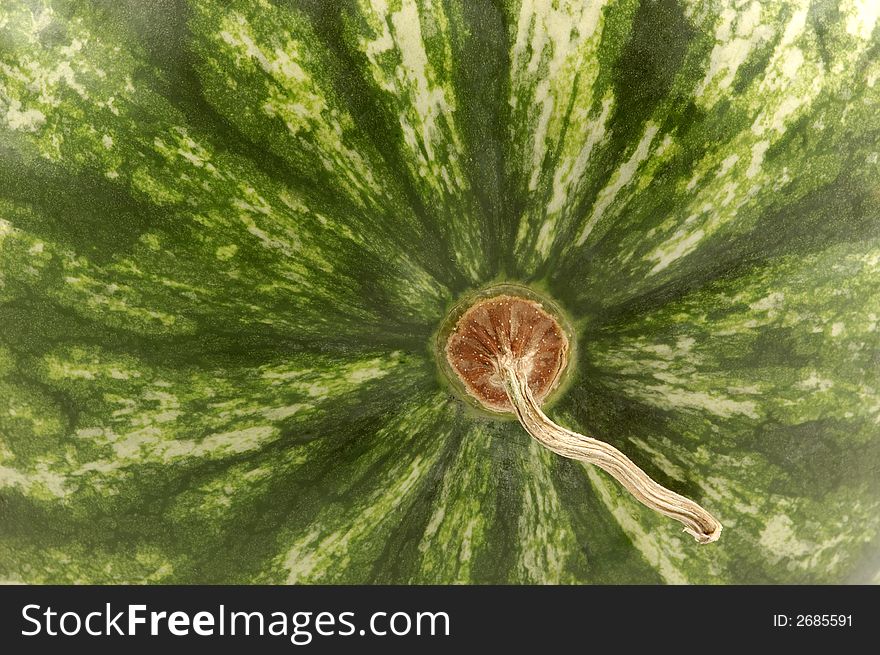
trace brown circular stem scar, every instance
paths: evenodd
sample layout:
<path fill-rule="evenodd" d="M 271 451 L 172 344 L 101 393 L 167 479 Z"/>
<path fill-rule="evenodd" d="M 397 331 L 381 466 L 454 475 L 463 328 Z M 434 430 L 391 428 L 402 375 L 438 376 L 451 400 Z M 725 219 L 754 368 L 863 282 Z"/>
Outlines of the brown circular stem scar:
<path fill-rule="evenodd" d="M 541 403 L 558 383 L 568 359 L 569 342 L 558 320 L 535 301 L 511 295 L 498 295 L 475 303 L 459 318 L 446 343 L 446 358 L 453 371 L 460 379 L 466 391 L 490 411 L 514 413 L 528 433 L 544 446 L 561 456 L 593 464 L 610 474 L 644 505 L 682 523 L 685 531 L 702 544 L 718 540 L 722 529 L 721 523 L 697 503 L 660 485 L 620 451 L 608 443 L 573 432 L 554 423 L 541 409 Z"/>

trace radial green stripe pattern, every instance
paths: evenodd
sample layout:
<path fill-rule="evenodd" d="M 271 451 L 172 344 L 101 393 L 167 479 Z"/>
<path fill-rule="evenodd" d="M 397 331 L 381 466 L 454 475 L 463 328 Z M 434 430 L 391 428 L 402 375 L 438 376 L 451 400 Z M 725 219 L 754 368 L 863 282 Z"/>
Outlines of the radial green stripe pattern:
<path fill-rule="evenodd" d="M 508 0 L 499 3 L 432 0 L 89 2 L 27 0 L 0 7 L 0 580 L 45 583 L 127 582 L 292 583 L 687 583 L 876 582 L 876 546 L 880 533 L 880 147 L 880 13 L 870 1 Z M 700 548 L 673 523 L 643 508 L 602 472 L 544 451 L 515 423 L 480 415 L 453 393 L 437 369 L 433 339 L 445 315 L 461 296 L 496 282 L 526 283 L 558 302 L 576 330 L 576 361 L 563 393 L 546 411 L 557 422 L 616 445 L 662 484 L 701 503 L 725 524 L 720 541 Z"/>

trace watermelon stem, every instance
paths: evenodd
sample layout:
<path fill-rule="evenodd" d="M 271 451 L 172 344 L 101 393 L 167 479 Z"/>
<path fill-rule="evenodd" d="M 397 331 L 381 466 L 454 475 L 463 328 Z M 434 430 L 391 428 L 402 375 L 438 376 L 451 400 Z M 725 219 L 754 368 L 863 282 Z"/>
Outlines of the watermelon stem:
<path fill-rule="evenodd" d="M 505 390 L 519 420 L 528 433 L 548 449 L 562 456 L 596 465 L 616 479 L 640 502 L 654 510 L 679 521 L 685 526 L 683 530 L 691 535 L 700 543 L 709 543 L 718 540 L 722 529 L 722 524 L 706 510 L 695 502 L 664 487 L 655 481 L 618 449 L 602 441 L 582 435 L 557 425 L 542 410 L 535 398 L 528 382 L 527 360 L 502 355 L 498 360 L 499 371 L 503 374 Z"/>
<path fill-rule="evenodd" d="M 518 294 L 514 295 L 504 290 L 479 298 L 460 315 L 446 337 L 445 353 L 451 376 L 457 377 L 467 394 L 491 412 L 514 413 L 528 433 L 548 449 L 562 456 L 596 465 L 611 475 L 643 504 L 684 524 L 684 530 L 701 543 L 711 543 L 719 538 L 722 526 L 708 511 L 693 501 L 660 485 L 620 451 L 609 444 L 577 433 L 557 425 L 540 408 L 557 385 L 568 363 L 569 340 L 560 320 L 548 309 L 552 305 Z"/>

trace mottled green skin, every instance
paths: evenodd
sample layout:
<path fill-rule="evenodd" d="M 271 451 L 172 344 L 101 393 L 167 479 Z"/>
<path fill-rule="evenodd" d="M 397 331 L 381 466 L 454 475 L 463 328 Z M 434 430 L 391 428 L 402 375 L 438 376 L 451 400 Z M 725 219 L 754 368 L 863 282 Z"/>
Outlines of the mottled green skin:
<path fill-rule="evenodd" d="M 853 0 L 734 2 L 355 0 L 95 2 L 31 0 L 0 5 L 0 580 L 34 582 L 592 582 L 609 583 L 880 582 L 880 43 L 876 3 Z M 496 281 L 523 282 L 555 298 L 574 321 L 578 345 L 574 380 L 550 413 L 560 423 L 613 442 L 662 483 L 700 502 L 726 526 L 719 543 L 699 547 L 674 523 L 638 505 L 603 472 L 558 458 L 534 443 L 516 423 L 477 416 L 439 380 L 430 338 L 457 297 Z"/>

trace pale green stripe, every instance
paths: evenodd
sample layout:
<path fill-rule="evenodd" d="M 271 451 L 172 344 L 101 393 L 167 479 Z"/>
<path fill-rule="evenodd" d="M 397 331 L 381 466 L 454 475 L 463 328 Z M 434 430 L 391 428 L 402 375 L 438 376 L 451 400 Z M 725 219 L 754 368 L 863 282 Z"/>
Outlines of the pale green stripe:
<path fill-rule="evenodd" d="M 556 239 L 559 223 L 576 207 L 576 193 L 589 169 L 593 152 L 605 137 L 606 125 L 615 101 L 610 90 L 597 98 L 596 84 L 599 74 L 598 52 L 602 40 L 606 5 L 626 4 L 604 0 L 552 2 L 548 0 L 523 0 L 509 5 L 507 10 L 511 20 L 510 86 L 508 102 L 511 108 L 510 126 L 512 163 L 521 193 L 528 199 L 525 212 L 519 223 L 516 245 L 517 256 L 527 271 L 545 259 Z"/>
<path fill-rule="evenodd" d="M 567 515 L 563 509 L 550 473 L 553 461 L 557 456 L 533 440 L 530 440 L 523 464 L 522 474 L 524 479 L 521 513 L 519 517 L 516 550 L 517 559 L 511 582 L 531 584 L 563 584 L 576 582 L 576 578 L 572 572 L 570 559 L 580 557 L 580 548 Z"/>
<path fill-rule="evenodd" d="M 6 576 L 20 584 L 94 584 L 97 579 L 107 584 L 168 584 L 173 580 L 176 573 L 172 559 L 155 547 L 146 545 L 114 550 L 83 542 L 65 544 L 62 548 L 49 544 L 35 544 L 23 554 L 19 548 L 10 548 L 0 542 L 0 576 Z"/>
<path fill-rule="evenodd" d="M 419 570 L 413 582 L 450 583 L 467 583 L 475 581 L 475 560 L 479 554 L 485 556 L 494 549 L 489 540 L 496 518 L 497 489 L 498 478 L 497 465 L 491 454 L 491 441 L 498 436 L 481 426 L 474 426 L 461 434 L 461 444 L 455 458 L 445 470 L 443 480 L 419 545 Z"/>
<path fill-rule="evenodd" d="M 723 280 L 641 318 L 635 331 L 610 331 L 595 337 L 587 354 L 601 383 L 627 396 L 665 410 L 702 415 L 724 424 L 748 426 L 769 419 L 792 426 L 813 420 L 834 419 L 850 425 L 849 434 L 854 441 L 868 442 L 875 437 L 880 418 L 880 385 L 869 361 L 880 346 L 880 243 L 873 241 L 855 245 L 839 246 L 813 256 L 783 258 L 732 280 Z M 807 356 L 806 361 L 771 363 L 761 354 L 762 336 L 772 330 L 784 330 L 795 351 Z"/>
<path fill-rule="evenodd" d="M 140 55 L 125 43 L 79 19 L 63 21 L 48 3 L 37 8 L 13 7 L 3 10 L 3 35 L 9 44 L 0 64 L 4 74 L 0 83 L 0 107 L 41 117 L 24 123 L 18 118 L 6 118 L 17 147 L 36 149 L 44 158 L 73 171 L 95 171 L 144 202 L 161 207 L 169 218 L 199 231 L 198 239 L 173 245 L 179 252 L 176 258 L 163 257 L 161 249 L 167 246 L 160 233 L 142 233 L 143 249 L 137 261 L 121 259 L 105 271 L 95 271 L 86 258 L 66 256 L 66 279 L 79 303 L 110 318 L 126 311 L 157 323 L 160 331 L 185 318 L 166 311 L 174 302 L 161 302 L 162 310 L 146 308 L 138 290 L 125 288 L 124 278 L 157 286 L 177 283 L 200 306 L 226 303 L 200 282 L 211 278 L 226 292 L 247 275 L 250 289 L 258 288 L 261 303 L 296 301 L 314 310 L 330 305 L 348 309 L 352 317 L 368 318 L 357 279 L 344 272 L 336 260 L 350 260 L 360 248 L 386 253 L 385 243 L 308 204 L 306 197 L 259 173 L 251 163 L 225 152 L 187 125 L 179 111 L 152 88 L 161 88 L 159 74 L 138 63 Z M 445 289 L 403 253 L 387 258 L 380 273 L 393 300 L 412 317 L 434 310 L 445 301 Z M 267 312 L 264 321 L 308 330 L 308 322 Z M 49 28 L 60 31 L 48 47 L 32 48 Z M 113 283 L 118 286 L 120 300 L 98 290 Z M 241 257 L 246 250 L 249 267 L 243 270 Z M 145 256 L 152 260 L 149 274 L 144 270 Z M 239 315 L 248 306 L 236 303 Z"/>
<path fill-rule="evenodd" d="M 454 74 L 457 65 L 452 48 L 452 32 L 466 29 L 457 10 L 438 0 L 357 0 L 357 15 L 350 16 L 348 22 L 357 39 L 357 46 L 367 61 L 367 72 L 391 115 L 395 117 L 400 129 L 400 148 L 412 182 L 418 189 L 422 200 L 430 211 L 438 213 L 438 226 L 449 236 L 459 268 L 470 280 L 477 281 L 485 275 L 487 257 L 482 248 L 484 227 L 480 222 L 481 214 L 472 192 L 471 183 L 465 170 L 466 152 L 460 123 L 460 100 L 457 96 Z"/>
<path fill-rule="evenodd" d="M 322 357 L 299 357 L 287 363 L 244 369 L 216 370 L 163 370 L 129 356 L 121 356 L 93 347 L 81 346 L 50 351 L 36 363 L 37 380 L 45 386 L 82 399 L 76 425 L 68 430 L 64 407 L 47 395 L 41 397 L 26 383 L 0 380 L 0 384 L 11 391 L 0 402 L 0 427 L 9 427 L 0 450 L 0 487 L 12 487 L 37 498 L 67 498 L 87 488 L 118 490 L 133 482 L 140 466 L 177 464 L 189 460 L 220 460 L 259 450 L 297 428 L 328 416 L 328 405 L 344 406 L 346 396 L 373 387 L 383 379 L 386 391 L 422 379 L 421 366 L 399 353 L 345 360 Z"/>
<path fill-rule="evenodd" d="M 388 535 L 399 524 L 404 513 L 421 491 L 432 469 L 438 462 L 446 439 L 450 436 L 453 426 L 443 424 L 442 417 L 447 411 L 447 401 L 442 393 L 429 397 L 421 396 L 401 409 L 372 439 L 371 448 L 354 462 L 339 462 L 339 478 L 359 490 L 357 495 L 346 494 L 345 487 L 335 492 L 340 502 L 327 502 L 309 525 L 292 533 L 282 534 L 280 541 L 287 544 L 276 562 L 278 566 L 287 571 L 287 583 L 329 583 L 341 581 L 367 581 L 371 564 L 383 553 Z"/>

